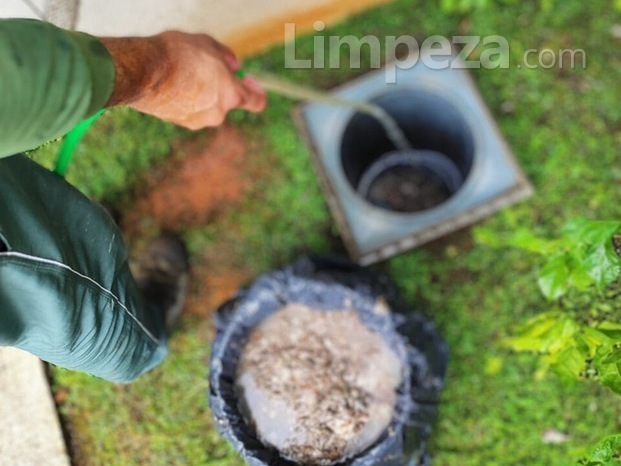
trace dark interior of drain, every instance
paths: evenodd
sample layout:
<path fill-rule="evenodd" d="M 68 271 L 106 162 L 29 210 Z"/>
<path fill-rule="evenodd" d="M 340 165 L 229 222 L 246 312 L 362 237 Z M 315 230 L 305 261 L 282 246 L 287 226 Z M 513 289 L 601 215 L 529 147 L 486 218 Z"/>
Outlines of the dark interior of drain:
<path fill-rule="evenodd" d="M 341 149 L 341 161 L 346 177 L 353 188 L 370 203 L 387 210 L 407 213 L 424 211 L 443 203 L 457 192 L 471 171 L 474 155 L 474 141 L 468 125 L 458 110 L 438 95 L 419 90 L 388 91 L 371 101 L 385 109 L 397 122 L 414 148 L 426 154 L 427 159 L 436 153 L 438 162 L 428 163 L 413 154 L 409 162 L 403 160 L 408 157 L 394 155 L 395 148 L 391 143 L 381 125 L 372 116 L 356 113 L 350 120 L 343 134 Z M 369 182 L 363 178 L 375 177 L 368 188 Z M 366 185 L 361 192 L 361 182 Z"/>

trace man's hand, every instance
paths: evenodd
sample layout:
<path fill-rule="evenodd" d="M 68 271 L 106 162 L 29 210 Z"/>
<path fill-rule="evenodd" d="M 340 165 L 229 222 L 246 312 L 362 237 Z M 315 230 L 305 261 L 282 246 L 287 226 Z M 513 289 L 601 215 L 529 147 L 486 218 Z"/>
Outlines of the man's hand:
<path fill-rule="evenodd" d="M 234 74 L 241 67 L 233 52 L 210 36 L 199 34 L 189 34 L 173 31 L 146 38 L 101 38 L 115 62 L 116 72 L 115 88 L 107 106 L 127 105 L 139 111 L 191 129 L 221 125 L 229 110 L 239 108 L 255 112 L 261 112 L 266 104 L 266 95 L 257 82 L 251 78 L 239 79 Z"/>

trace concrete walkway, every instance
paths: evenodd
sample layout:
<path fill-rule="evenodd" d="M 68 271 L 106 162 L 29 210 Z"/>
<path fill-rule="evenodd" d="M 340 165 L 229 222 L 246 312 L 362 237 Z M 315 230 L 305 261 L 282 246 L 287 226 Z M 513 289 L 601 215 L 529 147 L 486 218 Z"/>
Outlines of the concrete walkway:
<path fill-rule="evenodd" d="M 0 464 L 15 466 L 70 466 L 70 463 L 56 410 L 45 373 L 43 363 L 37 358 L 27 353 L 11 348 L 0 348 L 0 420 Z"/>

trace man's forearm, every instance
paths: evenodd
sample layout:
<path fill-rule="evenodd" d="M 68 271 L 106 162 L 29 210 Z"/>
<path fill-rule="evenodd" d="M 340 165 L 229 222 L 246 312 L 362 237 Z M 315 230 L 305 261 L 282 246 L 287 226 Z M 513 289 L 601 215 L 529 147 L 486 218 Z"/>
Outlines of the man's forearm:
<path fill-rule="evenodd" d="M 169 57 L 166 45 L 159 35 L 147 38 L 99 38 L 112 57 L 115 66 L 116 74 L 114 89 L 106 106 L 129 105 L 150 95 L 155 95 L 161 91 L 160 87 L 170 73 L 171 61 Z"/>
<path fill-rule="evenodd" d="M 112 57 L 116 68 L 115 88 L 107 105 L 127 105 L 139 111 L 191 129 L 219 125 L 230 109 L 239 108 L 257 112 L 262 110 L 266 103 L 265 93 L 256 82 L 249 78 L 240 81 L 235 75 L 240 65 L 232 51 L 208 35 L 168 31 L 155 36 L 138 38 L 100 38 Z"/>
<path fill-rule="evenodd" d="M 0 20 L 0 61 L 2 68 L 0 75 L 0 157 L 27 150 L 63 135 L 79 122 L 105 106 L 127 105 L 139 111 L 188 128 L 197 129 L 220 124 L 230 109 L 240 108 L 256 112 L 261 111 L 266 103 L 265 93 L 251 77 L 240 81 L 235 75 L 239 65 L 233 53 L 225 46 L 207 35 L 171 31 L 145 38 L 96 38 L 86 34 L 62 30 L 48 23 L 31 20 Z"/>

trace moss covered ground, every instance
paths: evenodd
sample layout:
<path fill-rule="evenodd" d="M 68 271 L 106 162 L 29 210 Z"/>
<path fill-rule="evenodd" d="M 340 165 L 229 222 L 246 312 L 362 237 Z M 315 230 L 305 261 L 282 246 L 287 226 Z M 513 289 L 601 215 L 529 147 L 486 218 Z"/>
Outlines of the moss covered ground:
<path fill-rule="evenodd" d="M 562 385 L 554 376 L 534 377 L 536 362 L 532 356 L 507 353 L 498 342 L 523 320 L 547 308 L 536 286 L 536 260 L 512 249 L 493 249 L 477 242 L 477 237 L 504 237 L 518 225 L 548 236 L 570 217 L 621 219 L 621 205 L 617 197 L 621 181 L 621 118 L 620 93 L 621 40 L 611 32 L 621 18 L 610 0 L 522 1 L 487 2 L 483 7 L 463 13 L 441 11 L 436 2 L 398 0 L 323 31 L 326 35 L 417 35 L 502 35 L 509 40 L 512 66 L 508 69 L 472 69 L 472 75 L 514 153 L 537 191 L 532 198 L 481 223 L 376 266 L 392 276 L 414 307 L 432 316 L 449 343 L 451 354 L 447 383 L 431 447 L 435 466 L 527 465 L 542 466 L 573 464 L 599 439 L 620 429 L 621 407 L 620 398 L 593 384 Z M 171 341 L 171 355 L 163 365 L 131 385 L 119 386 L 65 370 L 53 370 L 57 400 L 70 431 L 77 465 L 230 465 L 243 464 L 214 431 L 207 402 L 207 363 L 213 330 L 208 311 L 185 316 Z M 241 201 L 206 224 L 180 228 L 198 268 L 218 267 L 209 261 L 216 257 L 250 277 L 286 263 L 305 253 L 344 254 L 311 166 L 309 153 L 290 117 L 294 103 L 274 95 L 267 110 L 259 116 L 234 113 L 229 121 L 252 145 L 245 157 L 253 178 Z M 71 169 L 68 179 L 89 195 L 110 201 L 126 214 L 149 171 L 185 157 L 174 149 L 180 141 L 197 137 L 188 132 L 127 110 L 110 110 L 87 137 Z M 282 47 L 248 61 L 247 68 L 265 70 L 326 90 L 364 72 L 364 59 L 361 70 L 284 70 Z M 585 69 L 517 67 L 527 49 L 569 49 L 584 49 L 588 61 Z M 32 155 L 49 166 L 58 145 L 50 144 Z M 312 57 L 313 37 L 299 37 L 298 57 Z M 566 441 L 556 444 L 543 442 L 544 432 L 553 429 L 566 434 Z M 215 249 L 224 249 L 226 258 L 209 253 Z M 158 229 L 156 222 L 147 223 L 150 234 Z"/>

